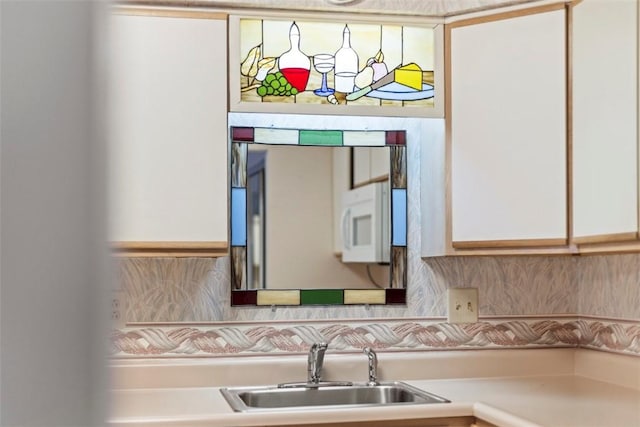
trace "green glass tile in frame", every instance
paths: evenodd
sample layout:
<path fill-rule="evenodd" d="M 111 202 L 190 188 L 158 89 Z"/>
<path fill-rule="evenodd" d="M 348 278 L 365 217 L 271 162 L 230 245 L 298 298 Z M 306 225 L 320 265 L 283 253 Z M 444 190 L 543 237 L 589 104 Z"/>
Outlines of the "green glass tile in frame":
<path fill-rule="evenodd" d="M 312 290 L 301 290 L 301 305 L 340 305 L 344 304 L 343 289 L 314 289 Z"/>
<path fill-rule="evenodd" d="M 300 145 L 336 146 L 343 146 L 343 132 L 334 130 L 300 130 L 299 141 Z"/>

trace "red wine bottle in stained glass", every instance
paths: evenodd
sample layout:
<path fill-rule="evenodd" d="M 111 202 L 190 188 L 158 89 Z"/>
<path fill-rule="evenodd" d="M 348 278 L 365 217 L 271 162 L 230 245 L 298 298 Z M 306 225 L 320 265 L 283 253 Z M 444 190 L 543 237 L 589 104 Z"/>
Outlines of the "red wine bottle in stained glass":
<path fill-rule="evenodd" d="M 300 33 L 298 27 L 294 21 L 290 28 L 289 36 L 290 44 L 290 49 L 280 56 L 278 62 L 278 66 L 281 72 L 288 82 L 300 92 L 305 91 L 309 77 L 311 64 L 309 57 L 304 54 L 300 49 Z"/>

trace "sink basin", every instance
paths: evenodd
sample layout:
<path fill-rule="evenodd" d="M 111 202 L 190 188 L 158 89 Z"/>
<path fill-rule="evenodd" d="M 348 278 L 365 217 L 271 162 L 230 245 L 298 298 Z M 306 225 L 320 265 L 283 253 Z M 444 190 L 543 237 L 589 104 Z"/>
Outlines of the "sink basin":
<path fill-rule="evenodd" d="M 279 387 L 275 386 L 222 388 L 221 392 L 234 411 L 240 412 L 259 411 L 299 410 L 311 408 L 318 409 L 331 409 L 352 407 L 440 403 L 446 403 L 450 401 L 443 398 L 421 390 L 402 382 L 389 382 L 371 386 L 366 384 L 338 385 L 329 385 L 317 387 L 309 387 L 305 385 L 294 387 Z"/>

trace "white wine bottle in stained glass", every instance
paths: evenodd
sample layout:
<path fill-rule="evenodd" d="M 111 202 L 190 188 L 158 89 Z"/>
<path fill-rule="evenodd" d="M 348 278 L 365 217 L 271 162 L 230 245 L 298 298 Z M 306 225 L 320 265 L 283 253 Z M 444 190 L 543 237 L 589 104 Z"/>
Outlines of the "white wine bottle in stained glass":
<path fill-rule="evenodd" d="M 278 64 L 280 71 L 290 85 L 296 88 L 298 92 L 303 92 L 306 88 L 307 83 L 309 78 L 311 62 L 309 58 L 300 49 L 300 32 L 298 27 L 294 21 L 290 28 L 289 36 L 290 44 L 290 49 L 284 53 L 279 57 Z"/>
<path fill-rule="evenodd" d="M 343 32 L 343 42 L 342 46 L 335 54 L 335 69 L 334 73 L 335 79 L 335 90 L 344 93 L 350 93 L 354 91 L 354 81 L 358 71 L 358 56 L 354 49 L 351 47 L 350 32 L 348 25 L 345 25 Z"/>

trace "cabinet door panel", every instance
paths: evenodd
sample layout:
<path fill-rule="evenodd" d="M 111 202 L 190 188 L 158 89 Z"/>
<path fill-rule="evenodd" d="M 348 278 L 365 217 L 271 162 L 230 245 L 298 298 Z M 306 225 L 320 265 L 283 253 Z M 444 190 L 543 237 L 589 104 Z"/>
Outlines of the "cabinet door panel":
<path fill-rule="evenodd" d="M 332 190 L 333 212 L 333 247 L 336 254 L 342 253 L 342 238 L 341 227 L 343 215 L 342 198 L 343 193 L 350 190 L 351 178 L 351 155 L 347 148 L 341 147 L 334 147 L 332 150 Z"/>
<path fill-rule="evenodd" d="M 549 12 L 453 28 L 451 32 L 451 178 L 452 241 L 468 242 L 543 239 L 566 239 L 567 231 L 565 79 L 565 10 Z"/>
<path fill-rule="evenodd" d="M 171 242 L 227 242 L 227 139 L 226 115 L 227 111 L 226 68 L 226 20 L 143 16 L 114 15 L 110 21 L 109 80 L 109 165 L 110 223 L 109 238 L 114 241 Z"/>
<path fill-rule="evenodd" d="M 365 184 L 370 181 L 371 173 L 371 164 L 370 153 L 371 149 L 367 147 L 355 147 L 353 150 L 353 185 L 356 186 Z"/>
<path fill-rule="evenodd" d="M 637 143 L 637 60 L 638 56 L 637 25 L 637 2 L 633 0 L 624 0 L 613 2 L 604 2 L 597 0 L 586 0 L 573 7 L 573 166 L 574 236 L 579 238 L 637 232 L 638 226 L 637 212 L 638 196 L 637 167 L 638 154 Z"/>
<path fill-rule="evenodd" d="M 380 180 L 381 178 L 385 178 L 389 176 L 390 154 L 388 147 L 378 147 L 370 149 L 370 164 L 371 162 L 370 170 L 371 180 Z"/>

